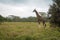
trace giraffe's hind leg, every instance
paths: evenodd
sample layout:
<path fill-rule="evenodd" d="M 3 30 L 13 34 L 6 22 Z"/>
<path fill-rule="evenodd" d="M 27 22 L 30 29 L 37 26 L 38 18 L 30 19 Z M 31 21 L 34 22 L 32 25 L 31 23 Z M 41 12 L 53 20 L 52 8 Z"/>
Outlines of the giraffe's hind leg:
<path fill-rule="evenodd" d="M 43 24 L 44 28 L 46 28 L 46 23 L 44 21 Z"/>

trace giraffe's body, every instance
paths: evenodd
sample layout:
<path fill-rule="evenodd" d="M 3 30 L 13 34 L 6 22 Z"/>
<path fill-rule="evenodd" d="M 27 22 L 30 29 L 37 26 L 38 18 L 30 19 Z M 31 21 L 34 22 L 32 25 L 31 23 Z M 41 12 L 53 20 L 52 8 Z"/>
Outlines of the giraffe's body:
<path fill-rule="evenodd" d="M 37 18 L 39 25 L 41 21 L 45 27 L 46 26 L 45 21 L 41 15 L 39 15 L 39 14 L 36 10 L 35 8 L 33 11 L 34 13 L 35 11 Z"/>

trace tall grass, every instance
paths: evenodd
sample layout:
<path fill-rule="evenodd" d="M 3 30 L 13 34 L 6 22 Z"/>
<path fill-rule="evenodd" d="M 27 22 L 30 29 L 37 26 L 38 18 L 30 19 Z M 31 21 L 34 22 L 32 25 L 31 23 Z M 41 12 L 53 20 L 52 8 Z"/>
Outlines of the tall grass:
<path fill-rule="evenodd" d="M 45 30 L 42 24 L 40 24 L 40 28 L 39 28 L 37 23 L 33 22 L 6 22 L 1 25 L 0 26 L 0 40 L 60 40 L 60 29 L 58 28 L 51 28 L 49 27 L 49 23 L 45 23 L 47 24 L 47 28 L 46 26 Z"/>

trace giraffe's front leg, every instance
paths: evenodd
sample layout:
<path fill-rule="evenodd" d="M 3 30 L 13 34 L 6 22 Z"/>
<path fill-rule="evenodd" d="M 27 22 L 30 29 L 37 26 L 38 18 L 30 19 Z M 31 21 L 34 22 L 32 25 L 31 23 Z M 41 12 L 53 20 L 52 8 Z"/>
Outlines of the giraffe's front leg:
<path fill-rule="evenodd" d="M 38 20 L 38 24 L 40 24 L 40 20 Z"/>

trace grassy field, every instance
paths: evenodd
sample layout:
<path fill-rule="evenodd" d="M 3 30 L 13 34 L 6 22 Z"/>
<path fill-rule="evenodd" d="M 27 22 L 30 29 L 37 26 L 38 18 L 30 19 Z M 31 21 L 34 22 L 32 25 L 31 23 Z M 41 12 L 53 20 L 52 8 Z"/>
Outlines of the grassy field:
<path fill-rule="evenodd" d="M 42 24 L 41 23 L 39 28 L 39 25 L 37 23 L 33 22 L 5 22 L 1 25 L 0 26 L 0 40 L 60 40 L 60 29 L 58 28 L 51 28 L 49 27 L 49 23 L 45 23 L 47 24 L 47 28 L 46 26 L 45 30 Z"/>

